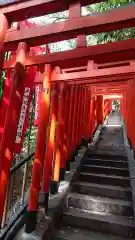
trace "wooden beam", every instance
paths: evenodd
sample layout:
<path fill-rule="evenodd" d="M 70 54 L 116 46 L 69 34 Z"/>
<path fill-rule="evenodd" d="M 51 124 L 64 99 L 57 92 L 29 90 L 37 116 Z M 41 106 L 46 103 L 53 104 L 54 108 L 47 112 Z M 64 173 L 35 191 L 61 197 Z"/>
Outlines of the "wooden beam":
<path fill-rule="evenodd" d="M 51 53 L 44 55 L 40 55 L 36 56 L 28 57 L 25 64 L 26 66 L 42 64 L 43 63 L 50 63 L 55 66 L 59 66 L 62 68 L 78 67 L 82 66 L 86 66 L 89 59 L 93 59 L 96 63 L 101 64 L 108 62 L 125 60 L 134 59 L 135 59 L 135 39 L 131 39 L 127 40 L 124 40 L 116 42 L 111 43 L 107 43 L 98 45 L 80 48 L 61 52 L 55 53 Z M 4 68 L 13 68 L 15 65 L 15 60 L 16 60 L 15 56 L 9 61 L 5 61 L 4 64 Z"/>
<path fill-rule="evenodd" d="M 12 22 L 21 21 L 29 18 L 41 16 L 48 14 L 49 14 L 66 10 L 69 8 L 70 3 L 76 2 L 76 0 L 70 0 L 66 1 L 62 0 L 27 0 L 25 1 L 19 1 L 5 5 L 1 6 L 0 9 L 0 14 L 5 14 L 9 20 L 10 21 Z M 103 0 L 80 0 L 82 6 L 89 5 L 97 2 L 101 2 Z"/>
<path fill-rule="evenodd" d="M 123 67 L 119 67 L 103 69 L 100 69 L 88 71 L 84 71 L 72 73 L 56 74 L 53 76 L 52 81 L 75 81 L 95 79 L 99 81 L 100 83 L 101 78 L 106 79 L 108 81 L 110 81 L 111 77 L 116 77 L 118 81 L 119 77 L 124 77 L 125 75 L 129 78 L 133 77 L 135 74 L 135 70 L 134 66 L 125 66 Z"/>
<path fill-rule="evenodd" d="M 123 86 L 126 87 L 128 86 L 128 81 L 122 80 L 123 79 L 119 80 L 118 80 L 114 82 L 111 82 L 110 84 L 110 81 L 108 85 L 108 83 L 104 83 L 92 84 L 92 87 L 96 87 L 97 90 L 100 89 L 104 88 L 111 89 L 115 87 L 120 88 Z"/>
<path fill-rule="evenodd" d="M 12 32 L 7 32 L 6 38 L 5 41 L 5 45 L 6 49 L 12 50 L 16 49 L 19 42 L 26 42 L 30 44 L 30 46 L 36 46 L 44 44 L 46 44 L 63 40 L 70 39 L 76 37 L 76 35 L 81 34 L 93 34 L 103 32 L 108 32 L 108 31 L 120 29 L 128 27 L 135 26 L 135 5 L 133 4 L 134 5 L 130 5 L 126 8 L 122 8 L 110 11 L 104 12 L 105 13 L 91 14 L 93 15 L 72 19 L 66 20 L 66 21 L 53 24 L 49 24 L 46 26 L 38 27 L 34 27 L 29 29 L 27 28 Z"/>
<path fill-rule="evenodd" d="M 83 85 L 88 85 L 86 84 L 93 86 L 97 86 L 99 84 L 106 84 L 119 83 L 119 84 L 124 81 L 127 82 L 129 81 L 127 80 L 131 79 L 127 76 L 126 75 L 126 79 L 123 80 L 122 76 L 118 81 L 118 78 L 115 77 L 111 78 L 111 77 L 107 79 L 106 78 L 96 79 L 87 80 L 79 81 L 71 81 L 67 83 L 70 85 L 78 85 L 82 84 Z"/>
<path fill-rule="evenodd" d="M 130 60 L 125 60 L 127 61 L 122 61 L 112 62 L 108 63 L 110 62 L 102 64 L 100 64 L 98 65 L 98 69 L 100 69 L 112 67 L 125 66 L 131 65 L 130 64 Z"/>

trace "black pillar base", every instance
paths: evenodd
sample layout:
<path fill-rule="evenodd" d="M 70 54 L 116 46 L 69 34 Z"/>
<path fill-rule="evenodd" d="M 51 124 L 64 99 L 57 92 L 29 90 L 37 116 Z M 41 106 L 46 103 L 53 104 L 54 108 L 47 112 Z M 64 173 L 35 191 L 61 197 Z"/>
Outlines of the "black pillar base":
<path fill-rule="evenodd" d="M 88 148 L 86 147 L 88 147 L 88 143 L 86 139 L 83 137 L 81 141 L 81 146 Z"/>
<path fill-rule="evenodd" d="M 27 233 L 31 233 L 36 229 L 37 219 L 37 211 L 30 211 L 32 212 L 27 212 L 26 216 L 25 225 L 25 232 Z"/>
<path fill-rule="evenodd" d="M 77 153 L 81 148 L 81 146 L 79 144 L 76 148 L 76 155 Z"/>
<path fill-rule="evenodd" d="M 70 166 L 71 162 L 72 161 L 68 160 L 66 162 L 66 171 L 70 171 Z"/>
<path fill-rule="evenodd" d="M 73 162 L 75 161 L 76 152 L 75 150 L 73 153 L 72 151 L 71 162 Z"/>
<path fill-rule="evenodd" d="M 135 159 L 135 150 L 133 149 L 134 161 Z"/>
<path fill-rule="evenodd" d="M 128 140 L 131 150 L 132 148 L 132 143 L 129 137 L 128 136 Z"/>
<path fill-rule="evenodd" d="M 59 181 L 63 181 L 65 177 L 65 168 L 60 168 L 60 172 Z"/>
<path fill-rule="evenodd" d="M 89 137 L 88 139 L 88 143 L 92 143 L 92 137 Z"/>
<path fill-rule="evenodd" d="M 50 193 L 54 195 L 55 194 L 58 192 L 59 184 L 60 183 L 56 181 L 52 181 L 51 179 L 50 189 Z"/>

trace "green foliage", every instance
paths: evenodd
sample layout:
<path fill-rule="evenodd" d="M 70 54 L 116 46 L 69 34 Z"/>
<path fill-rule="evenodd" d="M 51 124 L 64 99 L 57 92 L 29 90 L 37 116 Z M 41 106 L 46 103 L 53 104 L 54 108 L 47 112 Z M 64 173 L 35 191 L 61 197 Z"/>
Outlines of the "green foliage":
<path fill-rule="evenodd" d="M 27 131 L 25 133 L 23 148 L 23 152 L 27 152 L 29 154 L 30 152 L 34 152 L 35 150 L 36 138 L 37 128 L 33 126 L 34 119 L 35 113 L 35 96 L 34 91 L 33 91 L 31 103 L 30 109 L 29 120 L 29 125 Z"/>
<path fill-rule="evenodd" d="M 95 37 L 97 44 L 108 42 L 118 41 L 119 40 L 123 40 L 135 37 L 135 28 L 126 28 L 128 29 L 124 29 L 115 31 L 107 32 L 99 34 L 96 34 Z M 127 5 L 128 4 L 135 3 L 135 0 L 110 0 L 108 1 L 104 1 L 106 2 L 94 4 L 87 7 L 88 14 L 96 13 L 110 10 L 121 7 L 126 7 Z M 90 40 L 90 37 L 89 38 Z M 89 42 L 88 43 L 89 45 Z"/>

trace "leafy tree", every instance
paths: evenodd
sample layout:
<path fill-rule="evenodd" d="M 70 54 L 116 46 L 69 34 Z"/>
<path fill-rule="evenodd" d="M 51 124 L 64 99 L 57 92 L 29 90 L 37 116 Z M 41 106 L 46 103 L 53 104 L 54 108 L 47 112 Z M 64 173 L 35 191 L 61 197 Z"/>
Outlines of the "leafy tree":
<path fill-rule="evenodd" d="M 126 28 L 128 29 L 123 29 L 115 31 L 108 32 L 97 34 L 95 34 L 95 40 L 97 43 L 98 44 L 107 42 L 111 42 L 115 41 L 128 39 L 130 38 L 134 38 L 135 36 L 135 28 Z M 129 4 L 135 3 L 135 0 L 109 0 L 104 2 L 91 5 L 87 7 L 87 12 L 88 16 L 90 14 L 97 13 L 114 9 L 121 7 L 126 7 L 128 3 Z M 89 35 L 88 40 L 88 44 L 90 44 L 91 35 L 90 37 Z"/>

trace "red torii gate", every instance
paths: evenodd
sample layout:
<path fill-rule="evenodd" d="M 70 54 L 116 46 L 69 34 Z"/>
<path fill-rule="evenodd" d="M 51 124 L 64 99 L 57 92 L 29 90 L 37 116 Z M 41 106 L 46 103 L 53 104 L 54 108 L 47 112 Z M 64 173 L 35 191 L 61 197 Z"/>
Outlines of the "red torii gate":
<path fill-rule="evenodd" d="M 74 160 L 74 153 L 84 135 L 86 141 L 92 136 L 97 125 L 103 123 L 104 117 L 110 112 L 109 99 L 103 107 L 103 95 L 108 93 L 111 94 L 115 92 L 123 95 L 122 102 L 122 113 L 126 123 L 127 133 L 134 148 L 135 138 L 132 129 L 132 115 L 135 111 L 133 102 L 134 100 L 134 87 L 135 65 L 133 60 L 135 57 L 135 40 L 133 39 L 94 46 L 86 47 L 86 34 L 97 33 L 131 27 L 135 26 L 135 5 L 130 5 L 126 8 L 84 17 L 81 16 L 81 6 L 101 1 L 69 1 L 55 0 L 41 1 L 31 0 L 27 1 L 19 1 L 0 8 L 0 59 L 1 69 L 6 69 L 13 68 L 14 72 L 9 104 L 7 111 L 5 122 L 4 132 L 0 146 L 0 219 L 2 220 L 6 195 L 6 191 L 9 178 L 9 171 L 11 166 L 18 123 L 21 109 L 24 90 L 24 83 L 26 75 L 25 68 L 32 66 L 38 66 L 38 76 L 39 82 L 42 82 L 43 88 L 40 107 L 40 118 L 38 126 L 38 130 L 35 157 L 32 174 L 32 180 L 28 205 L 28 211 L 26 225 L 26 231 L 31 232 L 35 229 L 38 206 L 38 197 L 43 166 L 44 164 L 42 189 L 44 193 L 45 208 L 47 213 L 48 200 L 50 187 L 53 193 L 57 191 L 57 187 L 58 181 L 64 178 L 64 174 L 66 167 L 69 169 L 71 159 Z M 15 21 L 19 22 L 31 17 L 39 16 L 69 9 L 69 19 L 65 21 L 47 26 L 16 29 L 8 29 L 8 24 L 12 24 Z M 29 51 L 30 47 L 57 41 L 69 39 L 77 36 L 77 48 L 73 50 L 57 53 L 47 53 L 46 55 L 34 56 L 30 56 Z M 2 51 L 16 51 L 17 48 L 16 56 L 12 56 L 11 60 L 4 61 Z M 52 155 L 54 151 L 54 164 L 52 169 Z M 56 130 L 56 120 L 58 120 L 58 127 Z M 56 143 L 53 139 L 56 133 Z M 94 85 L 97 90 L 92 90 Z M 51 179 L 51 188 L 49 183 Z M 45 150 L 45 142 L 46 144 L 46 153 Z"/>

